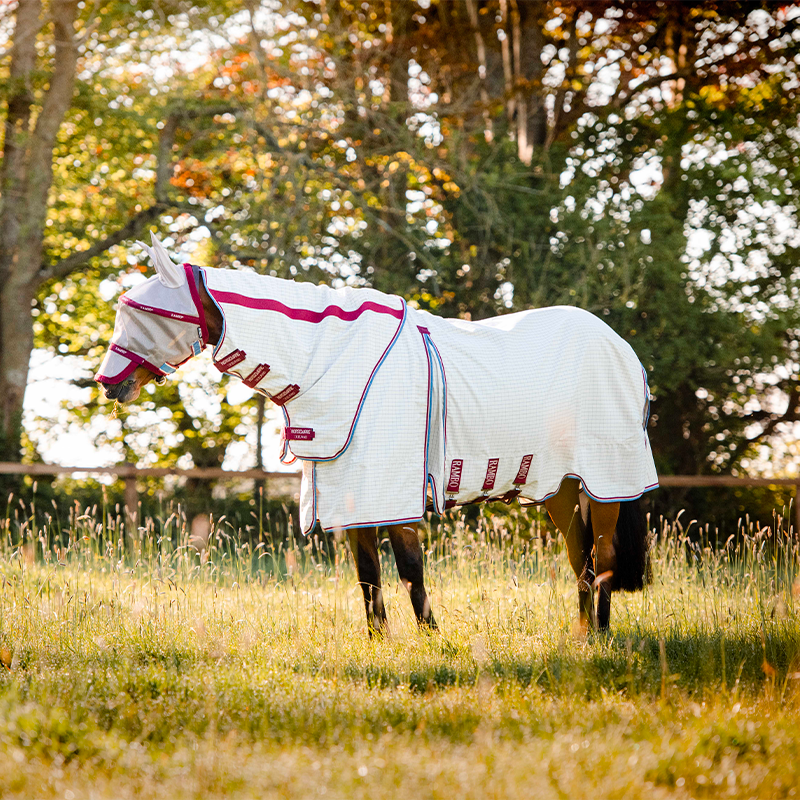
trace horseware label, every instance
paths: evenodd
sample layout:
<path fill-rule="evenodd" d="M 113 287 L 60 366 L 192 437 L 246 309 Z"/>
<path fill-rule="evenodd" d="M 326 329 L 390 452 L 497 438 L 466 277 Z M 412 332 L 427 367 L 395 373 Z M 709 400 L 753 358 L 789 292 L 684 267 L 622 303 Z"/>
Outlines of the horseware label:
<path fill-rule="evenodd" d="M 454 459 L 451 464 L 451 468 L 448 483 L 446 489 L 446 493 L 458 493 L 462 474 L 463 464 L 463 460 L 459 459 Z"/>
<path fill-rule="evenodd" d="M 223 358 L 215 362 L 215 365 L 220 371 L 225 372 L 245 360 L 246 356 L 243 350 L 238 349 L 233 351 Z"/>
<path fill-rule="evenodd" d="M 482 489 L 484 492 L 491 491 L 494 487 L 498 467 L 499 463 L 499 459 L 490 459 L 488 462 L 487 470 Z"/>
<path fill-rule="evenodd" d="M 270 398 L 276 405 L 283 405 L 299 394 L 300 390 L 299 386 L 295 384 L 290 384 L 278 393 Z"/>
<path fill-rule="evenodd" d="M 313 428 L 308 428 L 290 427 L 286 429 L 286 439 L 290 441 L 309 441 L 315 439 L 315 432 Z"/>
<path fill-rule="evenodd" d="M 270 365 L 263 363 L 257 366 L 250 374 L 243 379 L 244 384 L 251 388 L 255 388 L 258 383 L 270 372 Z"/>
<path fill-rule="evenodd" d="M 513 482 L 515 484 L 526 484 L 528 473 L 530 468 L 533 456 L 531 454 L 523 456 L 519 470 Z"/>

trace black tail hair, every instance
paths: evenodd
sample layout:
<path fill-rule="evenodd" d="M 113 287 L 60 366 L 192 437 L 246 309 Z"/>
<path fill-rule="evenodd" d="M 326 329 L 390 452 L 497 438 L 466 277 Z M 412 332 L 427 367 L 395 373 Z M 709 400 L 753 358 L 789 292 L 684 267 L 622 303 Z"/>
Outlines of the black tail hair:
<path fill-rule="evenodd" d="M 650 560 L 650 543 L 647 523 L 640 497 L 634 500 L 621 502 L 619 516 L 613 540 L 617 564 L 614 577 L 614 589 L 632 591 L 640 590 L 652 581 L 652 572 Z"/>
<path fill-rule="evenodd" d="M 613 542 L 617 564 L 610 584 L 611 590 L 638 591 L 653 580 L 649 554 L 650 542 L 646 519 L 640 498 L 634 500 L 620 502 L 620 510 L 616 528 L 613 538 Z M 586 522 L 586 540 L 592 547 L 593 537 L 591 511 L 589 507 Z"/>

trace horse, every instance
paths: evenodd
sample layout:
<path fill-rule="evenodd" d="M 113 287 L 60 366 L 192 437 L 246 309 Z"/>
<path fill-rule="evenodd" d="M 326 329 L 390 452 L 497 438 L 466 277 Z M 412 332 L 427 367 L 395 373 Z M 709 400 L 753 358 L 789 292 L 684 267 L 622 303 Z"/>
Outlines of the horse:
<path fill-rule="evenodd" d="M 402 298 L 365 288 L 335 289 L 237 270 L 176 265 L 153 233 L 151 246 L 139 243 L 149 254 L 157 273 L 121 296 L 111 343 L 95 378 L 109 400 L 131 403 L 150 380 L 161 383 L 183 363 L 211 346 L 213 365 L 269 398 L 284 411 L 281 459 L 299 459 L 302 465 L 301 524 L 307 534 L 318 522 L 324 529 L 346 531 L 355 562 L 370 637 L 388 629 L 381 585 L 378 531 L 385 530 L 420 627 L 437 628 L 426 588 L 418 525 L 429 509 L 441 515 L 451 507 L 496 500 L 542 504 L 565 540 L 578 591 L 578 619 L 581 629 L 609 629 L 612 592 L 641 590 L 649 579 L 648 533 L 640 497 L 658 484 L 646 430 L 650 399 L 645 372 L 629 345 L 593 314 L 570 307 L 535 309 L 476 322 L 440 318 L 409 306 Z"/>

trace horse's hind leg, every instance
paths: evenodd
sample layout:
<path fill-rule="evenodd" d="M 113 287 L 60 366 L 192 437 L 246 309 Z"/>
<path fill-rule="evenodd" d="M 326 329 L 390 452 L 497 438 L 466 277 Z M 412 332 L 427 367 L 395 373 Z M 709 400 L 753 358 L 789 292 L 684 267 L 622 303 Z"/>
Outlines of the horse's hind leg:
<path fill-rule="evenodd" d="M 437 625 L 431 611 L 431 605 L 424 586 L 423 557 L 416 524 L 408 524 L 388 527 L 388 533 L 395 556 L 399 576 L 409 593 L 413 608 L 419 625 L 432 629 L 436 629 Z"/>
<path fill-rule="evenodd" d="M 598 589 L 597 622 L 599 630 L 606 630 L 609 626 L 610 616 L 611 594 L 616 583 L 614 574 L 617 568 L 617 558 L 614 546 L 614 536 L 619 515 L 619 503 L 601 503 L 590 498 L 590 514 L 594 539 L 596 569 Z"/>
<path fill-rule="evenodd" d="M 386 614 L 382 596 L 378 547 L 377 528 L 359 528 L 349 530 L 348 534 L 350 546 L 354 557 L 359 583 L 363 592 L 368 628 L 371 637 L 376 633 L 382 633 L 386 626 Z"/>
<path fill-rule="evenodd" d="M 584 526 L 581 516 L 579 502 L 579 480 L 565 477 L 556 495 L 544 501 L 547 511 L 557 529 L 561 531 L 566 541 L 569 560 L 578 582 L 579 620 L 581 627 L 584 631 L 595 624 L 593 590 L 592 586 L 594 579 L 591 532 Z"/>

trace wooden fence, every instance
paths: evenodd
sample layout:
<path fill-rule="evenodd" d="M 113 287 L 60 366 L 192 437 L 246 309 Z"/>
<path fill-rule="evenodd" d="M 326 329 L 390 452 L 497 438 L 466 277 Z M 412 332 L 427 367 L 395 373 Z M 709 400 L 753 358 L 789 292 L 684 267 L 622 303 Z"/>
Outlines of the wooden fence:
<path fill-rule="evenodd" d="M 44 464 L 22 464 L 11 462 L 0 462 L 0 474 L 19 474 L 31 476 L 70 474 L 103 475 L 115 476 L 124 481 L 124 504 L 129 513 L 134 513 L 138 506 L 138 491 L 137 482 L 138 478 L 172 476 L 205 479 L 254 480 L 258 482 L 276 480 L 296 480 L 299 491 L 300 472 L 269 472 L 257 469 L 235 471 L 218 468 L 191 468 L 187 469 L 167 468 L 139 468 L 132 464 L 125 463 L 107 467 L 73 467 Z"/>
<path fill-rule="evenodd" d="M 131 464 L 121 464 L 110 467 L 72 467 L 43 464 L 23 464 L 8 462 L 0 462 L 0 474 L 21 474 L 30 476 L 67 474 L 108 475 L 115 476 L 125 481 L 124 503 L 128 509 L 136 509 L 138 505 L 137 478 L 150 476 L 157 477 L 171 476 L 207 479 L 217 479 L 269 481 L 279 479 L 283 481 L 293 479 L 297 481 L 299 489 L 300 473 L 271 472 L 255 469 L 239 471 L 226 470 L 219 468 L 196 468 L 184 469 L 162 468 L 138 468 Z M 789 486 L 794 487 L 794 526 L 796 531 L 800 531 L 800 476 L 796 478 L 758 478 L 726 476 L 691 475 L 663 476 L 659 477 L 660 487 L 677 487 L 698 488 L 721 487 Z"/>

